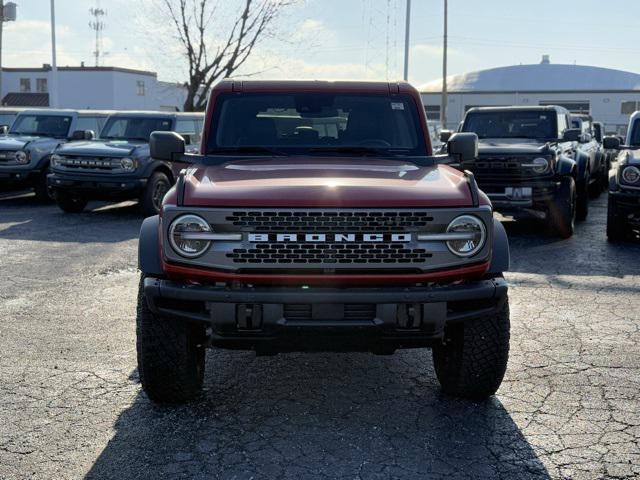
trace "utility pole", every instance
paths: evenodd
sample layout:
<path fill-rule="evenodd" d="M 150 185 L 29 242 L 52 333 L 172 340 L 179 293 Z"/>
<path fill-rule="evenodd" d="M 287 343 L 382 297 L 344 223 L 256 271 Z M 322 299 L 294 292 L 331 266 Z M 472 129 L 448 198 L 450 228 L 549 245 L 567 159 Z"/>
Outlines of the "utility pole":
<path fill-rule="evenodd" d="M 4 22 L 16 20 L 16 4 L 12 2 L 4 3 L 4 0 L 0 0 L 0 103 L 2 100 L 2 49 L 3 27 Z"/>
<path fill-rule="evenodd" d="M 410 20 L 411 4 L 411 0 L 406 0 L 406 11 L 405 34 L 404 57 L 404 71 L 403 80 L 408 81 L 409 55 L 410 31 Z"/>
<path fill-rule="evenodd" d="M 91 8 L 90 13 L 95 19 L 89 22 L 90 28 L 95 31 L 95 51 L 93 52 L 95 57 L 95 66 L 98 67 L 100 60 L 100 55 L 104 53 L 102 53 L 102 33 L 106 25 L 101 19 L 103 17 L 106 15 L 106 11 L 98 6 L 95 8 Z"/>
<path fill-rule="evenodd" d="M 57 74 L 56 53 L 55 23 L 55 0 L 50 0 L 51 12 L 51 29 L 52 51 L 52 61 L 51 84 L 49 96 L 50 96 L 50 107 L 57 108 L 58 106 Z"/>
<path fill-rule="evenodd" d="M 447 92 L 447 54 L 448 32 L 448 0 L 444 0 L 444 24 L 443 47 L 443 66 L 442 87 L 441 102 L 440 117 L 441 129 L 447 129 L 447 107 L 448 103 Z"/>

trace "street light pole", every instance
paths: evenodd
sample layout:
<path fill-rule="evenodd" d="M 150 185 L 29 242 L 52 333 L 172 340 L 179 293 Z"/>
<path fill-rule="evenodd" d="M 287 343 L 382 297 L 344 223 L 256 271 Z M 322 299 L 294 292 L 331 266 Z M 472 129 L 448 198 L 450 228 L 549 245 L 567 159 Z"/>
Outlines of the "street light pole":
<path fill-rule="evenodd" d="M 55 0 L 51 0 L 50 4 L 51 6 L 51 30 L 52 52 L 52 69 L 51 76 L 50 99 L 50 107 L 57 108 L 58 106 L 57 76 L 56 53 L 55 24 Z"/>
<path fill-rule="evenodd" d="M 406 0 L 406 11 L 405 34 L 404 57 L 404 73 L 403 77 L 405 81 L 408 81 L 409 55 L 410 31 L 410 20 L 411 4 L 411 0 Z"/>
<path fill-rule="evenodd" d="M 444 24 L 443 47 L 443 66 L 442 87 L 441 102 L 440 121 L 442 130 L 447 128 L 447 107 L 448 103 L 447 90 L 447 54 L 448 32 L 448 0 L 444 0 Z"/>

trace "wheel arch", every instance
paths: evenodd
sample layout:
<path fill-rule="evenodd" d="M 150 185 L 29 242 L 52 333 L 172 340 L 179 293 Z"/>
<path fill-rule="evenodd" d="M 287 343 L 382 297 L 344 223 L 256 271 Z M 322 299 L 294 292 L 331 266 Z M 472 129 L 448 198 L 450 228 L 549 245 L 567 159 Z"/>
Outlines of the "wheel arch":
<path fill-rule="evenodd" d="M 165 275 L 162 267 L 159 236 L 160 234 L 160 219 L 158 214 L 147 218 L 143 222 L 140 231 L 138 250 L 138 267 L 144 275 L 159 276 Z"/>
<path fill-rule="evenodd" d="M 493 243 L 492 256 L 488 274 L 493 275 L 500 274 L 510 269 L 510 251 L 507 233 L 501 222 L 494 220 L 493 225 Z"/>

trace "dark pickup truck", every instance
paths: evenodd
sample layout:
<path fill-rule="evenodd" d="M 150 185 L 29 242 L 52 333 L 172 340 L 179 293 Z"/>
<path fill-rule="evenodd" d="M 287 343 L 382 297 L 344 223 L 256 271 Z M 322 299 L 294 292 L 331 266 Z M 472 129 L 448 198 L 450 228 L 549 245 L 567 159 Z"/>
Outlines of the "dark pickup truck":
<path fill-rule="evenodd" d="M 150 143 L 153 158 L 190 163 L 165 198 L 160 215 L 147 218 L 142 225 L 139 247 L 140 284 L 137 314 L 138 368 L 145 393 L 156 402 L 175 402 L 193 399 L 202 387 L 206 347 L 252 350 L 261 355 L 308 350 L 365 351 L 388 355 L 401 348 L 432 347 L 434 369 L 445 393 L 482 399 L 496 392 L 506 370 L 509 345 L 509 315 L 506 284 L 502 275 L 509 265 L 508 239 L 500 222 L 494 221 L 491 204 L 471 175 L 442 164 L 443 158 L 434 158 L 419 91 L 405 83 L 359 82 L 222 81 L 211 91 L 200 155 L 185 154 L 185 141 L 174 132 L 152 132 Z M 449 140 L 449 160 L 461 162 L 477 155 L 477 136 L 458 133 Z"/>
<path fill-rule="evenodd" d="M 158 213 L 163 197 L 175 181 L 178 173 L 185 165 L 161 161 L 150 156 L 148 140 L 152 131 L 176 131 L 183 135 L 190 151 L 196 152 L 202 128 L 203 113 L 146 112 L 119 112 L 109 117 L 98 139 L 62 145 L 56 149 L 51 158 L 51 173 L 48 182 L 58 205 L 65 212 L 82 212 L 90 200 L 115 200 L 138 199 L 141 211 L 146 217 Z"/>
<path fill-rule="evenodd" d="M 566 109 L 556 106 L 531 107 L 493 107 L 473 108 L 468 111 L 461 127 L 461 132 L 475 132 L 479 138 L 479 158 L 464 162 L 458 167 L 473 172 L 480 187 L 489 197 L 497 211 L 515 215 L 524 211 L 543 212 L 552 231 L 565 238 L 573 235 L 576 218 L 583 221 L 588 213 L 589 157 L 580 147 L 580 142 L 584 140 L 581 130 L 570 128 L 570 114 Z"/>

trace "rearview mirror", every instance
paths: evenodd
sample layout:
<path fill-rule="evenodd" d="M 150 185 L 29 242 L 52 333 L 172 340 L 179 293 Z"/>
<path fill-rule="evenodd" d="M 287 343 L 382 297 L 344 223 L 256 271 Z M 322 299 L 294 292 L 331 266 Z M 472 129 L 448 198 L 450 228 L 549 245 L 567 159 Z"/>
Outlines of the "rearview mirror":
<path fill-rule="evenodd" d="M 579 141 L 579 139 L 581 135 L 581 129 L 577 128 L 572 128 L 564 131 L 563 135 L 562 140 L 566 142 L 574 142 Z"/>
<path fill-rule="evenodd" d="M 95 133 L 91 130 L 77 130 L 72 133 L 72 134 L 70 138 L 72 140 L 91 140 L 95 138 Z"/>
<path fill-rule="evenodd" d="M 606 136 L 603 140 L 603 145 L 604 149 L 609 150 L 620 150 L 621 142 L 619 137 L 615 136 Z"/>
<path fill-rule="evenodd" d="M 452 134 L 448 142 L 448 154 L 451 156 L 457 156 L 460 163 L 461 162 L 475 160 L 478 156 L 478 136 L 474 133 L 466 132 L 464 133 L 456 133 Z"/>
<path fill-rule="evenodd" d="M 176 132 L 166 131 L 155 131 L 151 133 L 149 144 L 151 157 L 159 160 L 168 161 L 177 161 L 176 157 L 184 155 L 185 151 L 185 141 L 183 137 Z"/>
<path fill-rule="evenodd" d="M 444 143 L 448 142 L 451 137 L 453 134 L 454 133 L 450 130 L 441 130 L 440 135 L 440 141 L 444 142 Z"/>

